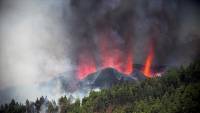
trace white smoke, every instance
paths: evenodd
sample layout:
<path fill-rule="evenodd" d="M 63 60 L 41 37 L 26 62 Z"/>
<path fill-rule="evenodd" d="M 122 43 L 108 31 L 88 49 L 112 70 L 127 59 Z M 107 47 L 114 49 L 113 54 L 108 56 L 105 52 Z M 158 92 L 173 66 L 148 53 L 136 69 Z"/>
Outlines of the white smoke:
<path fill-rule="evenodd" d="M 0 55 L 0 89 L 2 90 L 11 87 L 15 87 L 15 94 L 11 94 L 18 100 L 22 98 L 24 99 L 28 98 L 32 99 L 43 94 L 43 95 L 47 95 L 49 93 L 44 91 L 40 91 L 37 85 L 42 82 L 47 81 L 60 73 L 71 69 L 71 65 L 69 61 L 68 56 L 70 56 L 68 48 L 70 47 L 70 40 L 68 39 L 69 35 L 67 34 L 66 30 L 63 25 L 62 14 L 62 9 L 63 1 L 61 0 L 11 0 L 6 0 L 2 2 L 4 7 L 0 15 L 0 49 L 1 47 Z"/>

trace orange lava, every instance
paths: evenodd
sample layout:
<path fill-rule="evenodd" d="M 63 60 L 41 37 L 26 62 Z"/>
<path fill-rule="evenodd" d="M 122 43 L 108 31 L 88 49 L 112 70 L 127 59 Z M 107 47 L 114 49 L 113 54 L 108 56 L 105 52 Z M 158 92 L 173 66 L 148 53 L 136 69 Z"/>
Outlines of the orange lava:
<path fill-rule="evenodd" d="M 78 64 L 76 74 L 78 79 L 81 80 L 88 76 L 90 74 L 96 72 L 97 69 L 95 60 L 94 59 L 91 55 L 82 54 L 82 56 L 81 54 L 78 60 Z"/>
<path fill-rule="evenodd" d="M 124 73 L 127 75 L 130 75 L 133 71 L 133 58 L 131 54 L 132 53 L 128 54 L 127 61 L 125 67 Z"/>
<path fill-rule="evenodd" d="M 127 76 L 131 74 L 133 69 L 133 59 L 131 51 L 130 47 L 125 49 L 125 51 L 122 49 L 120 48 L 124 45 L 120 45 L 115 41 L 117 40 L 112 40 L 111 35 L 109 32 L 105 32 L 100 34 L 99 33 L 100 38 L 98 48 L 99 46 L 100 56 L 101 68 L 105 68 L 109 67 L 113 68 L 122 73 L 126 74 Z M 107 31 L 109 31 L 108 29 Z"/>
<path fill-rule="evenodd" d="M 147 57 L 145 61 L 143 72 L 146 77 L 152 77 L 151 74 L 152 74 L 151 70 L 151 66 L 153 61 L 154 55 L 154 51 L 152 46 L 151 45 L 150 50 Z"/>
<path fill-rule="evenodd" d="M 126 46 L 129 44 L 120 44 L 113 38 L 115 38 L 109 30 L 107 30 L 104 32 L 99 33 L 98 43 L 97 44 L 97 51 L 95 51 L 95 55 L 91 55 L 91 51 L 81 51 L 81 55 L 80 53 L 78 59 L 77 69 L 76 73 L 78 77 L 76 77 L 80 80 L 84 79 L 86 77 L 91 73 L 95 72 L 99 69 L 107 68 L 109 67 L 113 68 L 122 73 L 126 74 L 127 76 L 131 74 L 133 70 L 133 58 L 131 48 L 130 46 Z M 125 42 L 129 43 L 131 42 L 127 41 Z"/>

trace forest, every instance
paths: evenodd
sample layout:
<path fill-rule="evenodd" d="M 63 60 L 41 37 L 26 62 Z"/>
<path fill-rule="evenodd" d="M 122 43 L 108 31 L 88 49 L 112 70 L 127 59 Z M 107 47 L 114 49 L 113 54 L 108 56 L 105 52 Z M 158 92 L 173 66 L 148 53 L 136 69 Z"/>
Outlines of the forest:
<path fill-rule="evenodd" d="M 118 84 L 109 89 L 104 89 L 100 91 L 96 92 L 95 91 L 91 91 L 88 97 L 85 97 L 81 100 L 77 98 L 74 102 L 70 97 L 64 96 L 59 98 L 58 102 L 54 101 L 50 101 L 45 97 L 40 97 L 34 102 L 27 100 L 25 104 L 22 104 L 13 100 L 7 104 L 1 105 L 0 109 L 0 113 L 198 113 L 200 110 L 200 60 L 196 60 L 188 66 L 184 66 L 177 68 L 170 69 L 166 72 L 160 77 L 150 78 L 140 82 L 136 83 L 128 83 L 126 82 Z"/>

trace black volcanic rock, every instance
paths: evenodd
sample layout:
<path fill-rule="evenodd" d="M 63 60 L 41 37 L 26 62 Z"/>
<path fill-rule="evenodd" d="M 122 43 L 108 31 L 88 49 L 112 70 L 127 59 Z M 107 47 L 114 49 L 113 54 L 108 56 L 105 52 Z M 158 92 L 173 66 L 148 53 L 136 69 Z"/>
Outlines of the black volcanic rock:
<path fill-rule="evenodd" d="M 115 69 L 111 68 L 108 68 L 101 70 L 98 76 L 92 85 L 94 86 L 92 87 L 98 87 L 102 88 L 103 87 L 109 87 L 115 84 L 118 84 L 123 76 L 124 76 L 123 74 L 116 71 Z"/>
<path fill-rule="evenodd" d="M 135 68 L 134 73 L 132 73 L 131 77 L 133 77 L 133 79 L 141 81 L 141 80 L 145 80 L 146 78 L 146 77 L 140 70 L 136 69 Z"/>
<path fill-rule="evenodd" d="M 116 70 L 112 68 L 106 68 L 101 70 L 100 70 L 95 73 L 93 73 L 89 75 L 85 79 L 81 81 L 81 85 L 82 87 L 89 86 L 92 88 L 107 88 L 111 87 L 116 84 L 118 84 L 122 82 L 134 82 L 138 79 L 133 78 L 135 77 L 124 75 L 126 74 L 121 73 Z"/>

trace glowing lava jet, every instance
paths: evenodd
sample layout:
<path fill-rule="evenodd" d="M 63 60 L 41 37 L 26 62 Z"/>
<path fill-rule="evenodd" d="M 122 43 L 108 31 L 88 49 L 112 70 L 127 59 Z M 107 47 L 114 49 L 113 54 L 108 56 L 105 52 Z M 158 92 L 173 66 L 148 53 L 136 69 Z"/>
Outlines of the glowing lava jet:
<path fill-rule="evenodd" d="M 146 77 L 152 77 L 151 74 L 152 76 L 151 67 L 153 61 L 154 55 L 154 51 L 152 46 L 151 45 L 150 50 L 147 57 L 145 61 L 143 72 Z"/>
<path fill-rule="evenodd" d="M 107 30 L 104 32 L 99 33 L 99 35 L 97 47 L 97 51 L 93 52 L 95 53 L 95 58 L 94 55 L 91 55 L 91 51 L 88 50 L 87 52 L 83 51 L 79 54 L 78 61 L 77 69 L 76 73 L 78 77 L 76 77 L 80 80 L 84 79 L 86 77 L 90 74 L 97 71 L 98 69 L 109 68 L 109 67 L 113 68 L 122 73 L 126 74 L 127 76 L 131 74 L 133 70 L 133 60 L 131 48 L 129 45 L 130 41 L 127 41 L 128 44 L 122 44 L 118 42 L 115 40 L 115 36 L 112 35 L 111 31 Z"/>
<path fill-rule="evenodd" d="M 115 69 L 120 72 L 126 74 L 128 77 L 133 71 L 133 58 L 130 45 L 129 47 L 128 45 L 126 49 L 120 49 L 122 48 L 120 47 L 124 45 L 118 45 L 117 44 L 114 39 L 112 42 L 109 37 L 111 37 L 109 33 L 105 33 L 100 35 L 101 37 L 99 41 L 98 50 L 98 54 L 96 55 L 91 54 L 91 51 L 82 51 L 78 59 L 78 64 L 76 73 L 78 76 L 77 78 L 80 80 L 84 79 L 86 77 L 92 73 L 96 72 L 99 69 L 109 68 L 110 67 Z M 155 74 L 157 73 L 152 72 L 152 65 L 154 57 L 154 51 L 153 44 L 151 44 L 150 47 L 150 49 L 145 60 L 144 66 L 141 70 L 141 71 L 147 78 L 153 77 L 154 73 Z"/>
<path fill-rule="evenodd" d="M 90 73 L 96 72 L 97 68 L 96 70 L 96 63 L 93 56 L 91 55 L 87 52 L 85 53 L 83 53 L 79 56 L 77 69 L 76 74 L 78 79 L 81 80 L 88 76 Z"/>
<path fill-rule="evenodd" d="M 131 53 L 129 53 L 127 59 L 124 72 L 126 75 L 130 75 L 133 71 L 133 58 Z"/>
<path fill-rule="evenodd" d="M 99 36 L 100 36 L 99 41 L 100 42 L 98 46 L 100 54 L 98 55 L 100 56 L 101 68 L 106 68 L 110 67 L 115 69 L 120 72 L 126 74 L 127 76 L 131 74 L 133 70 L 133 59 L 131 49 L 131 47 L 123 47 L 126 45 L 121 45 L 113 38 L 114 36 L 110 35 L 113 33 L 108 32 L 106 32 L 110 30 L 108 30 L 103 33 L 100 33 Z M 130 43 L 131 41 L 127 42 Z M 129 45 L 128 43 L 126 46 Z"/>

